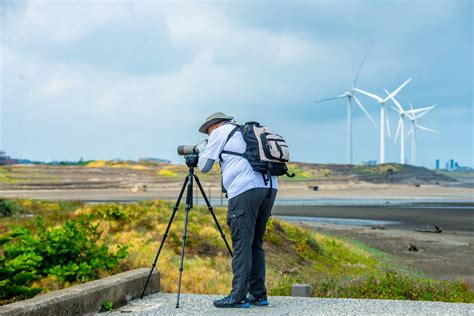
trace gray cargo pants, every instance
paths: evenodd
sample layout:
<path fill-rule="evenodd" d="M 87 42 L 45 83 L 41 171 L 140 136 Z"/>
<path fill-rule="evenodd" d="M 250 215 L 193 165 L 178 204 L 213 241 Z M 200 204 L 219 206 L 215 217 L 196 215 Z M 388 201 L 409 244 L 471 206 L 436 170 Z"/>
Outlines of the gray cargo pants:
<path fill-rule="evenodd" d="M 265 281 L 265 256 L 263 246 L 263 239 L 267 222 L 271 214 L 271 210 L 275 200 L 277 192 L 276 188 L 271 190 L 270 198 L 268 195 L 270 189 L 264 188 L 254 188 L 229 199 L 227 221 L 231 231 L 231 236 L 234 252 L 232 260 L 233 281 L 232 284 L 232 297 L 237 301 L 243 300 L 247 294 L 247 290 L 256 296 L 266 294 Z"/>

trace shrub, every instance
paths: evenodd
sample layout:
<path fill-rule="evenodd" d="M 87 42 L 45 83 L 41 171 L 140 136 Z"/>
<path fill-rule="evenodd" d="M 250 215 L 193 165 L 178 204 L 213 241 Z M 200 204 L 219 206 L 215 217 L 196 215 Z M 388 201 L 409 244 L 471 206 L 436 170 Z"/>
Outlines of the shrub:
<path fill-rule="evenodd" d="M 395 299 L 400 300 L 446 301 L 447 302 L 459 302 L 472 303 L 474 300 L 474 294 L 470 289 L 468 284 L 461 282 L 449 283 L 449 282 L 418 278 L 408 275 L 404 275 L 389 270 L 385 275 L 376 277 L 372 276 L 364 280 L 358 281 L 341 288 L 341 293 L 344 297 L 361 298 Z"/>
<path fill-rule="evenodd" d="M 0 199 L 0 215 L 5 216 L 10 216 L 14 214 L 17 211 L 18 207 L 13 201 L 4 199 Z"/>
<path fill-rule="evenodd" d="M 37 269 L 42 259 L 41 257 L 32 252 L 26 252 L 7 260 L 5 256 L 0 256 L 0 304 L 3 302 L 7 303 L 13 298 L 25 299 L 33 296 L 41 292 L 42 288 L 30 288 L 32 282 L 39 277 Z M 0 237 L 0 246 L 12 240 L 20 234 L 17 233 L 11 233 L 4 236 Z"/>
<path fill-rule="evenodd" d="M 122 220 L 128 220 L 129 216 L 126 211 L 125 211 L 123 206 L 114 204 L 107 204 L 103 205 L 99 206 L 101 207 L 96 208 L 97 215 L 101 215 L 102 219 L 115 220 L 119 221 Z"/>
<path fill-rule="evenodd" d="M 4 300 L 16 297 L 22 299 L 36 295 L 42 289 L 32 289 L 28 290 L 28 286 L 39 277 L 53 276 L 62 282 L 83 282 L 97 278 L 99 272 L 112 270 L 120 261 L 128 255 L 127 246 L 118 245 L 118 250 L 114 253 L 109 251 L 108 247 L 100 244 L 101 233 L 98 229 L 98 225 L 92 225 L 86 219 L 68 220 L 63 225 L 47 229 L 40 217 L 37 221 L 37 231 L 35 235 L 31 234 L 30 230 L 22 226 L 15 227 L 10 234 L 0 237 L 0 246 L 3 245 L 3 256 L 0 256 L 0 286 L 1 292 L 0 299 Z"/>

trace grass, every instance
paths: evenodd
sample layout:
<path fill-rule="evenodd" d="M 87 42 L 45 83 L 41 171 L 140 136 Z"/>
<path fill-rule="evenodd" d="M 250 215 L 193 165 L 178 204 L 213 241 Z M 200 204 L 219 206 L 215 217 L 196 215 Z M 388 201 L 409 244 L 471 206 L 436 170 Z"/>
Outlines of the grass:
<path fill-rule="evenodd" d="M 289 174 L 295 174 L 295 177 L 291 178 L 287 176 L 279 178 L 286 181 L 296 181 L 307 180 L 312 178 L 312 174 L 309 170 L 305 170 L 300 166 L 296 164 L 292 163 L 288 163 L 287 165 Z"/>
<path fill-rule="evenodd" d="M 399 164 L 395 164 L 385 163 L 387 164 L 382 164 L 374 166 L 362 165 L 355 165 L 352 170 L 355 173 L 359 175 L 366 176 L 385 176 L 388 170 L 392 168 L 393 172 L 397 172 L 402 170 L 402 166 Z"/>
<path fill-rule="evenodd" d="M 23 166 L 19 165 L 13 166 L 0 166 L 0 183 L 9 184 L 25 184 L 34 183 L 38 181 L 44 181 L 54 183 L 58 182 L 59 178 L 58 177 L 49 175 L 45 173 L 37 172 L 31 172 L 28 167 Z"/>
<path fill-rule="evenodd" d="M 437 170 L 436 173 L 439 174 L 451 177 L 458 178 L 474 178 L 474 170 L 456 170 L 452 171 L 444 170 Z"/>
<path fill-rule="evenodd" d="M 291 295 L 291 285 L 298 283 L 310 283 L 313 287 L 313 295 L 320 297 L 341 297 L 428 300 L 474 303 L 474 294 L 466 282 L 460 281 L 454 283 L 432 280 L 403 268 L 394 266 L 386 255 L 361 243 L 316 233 L 295 225 L 272 219 L 268 222 L 265 240 L 267 263 L 267 286 L 270 295 Z M 129 254 L 113 272 L 115 273 L 141 267 L 150 267 L 155 256 L 172 211 L 172 203 L 161 201 L 149 201 L 127 204 L 109 204 L 89 205 L 78 202 L 60 202 L 29 200 L 8 200 L 14 204 L 12 215 L 2 217 L 0 223 L 0 236 L 11 230 L 11 225 L 24 225 L 35 231 L 34 221 L 37 216 L 43 216 L 45 225 L 53 227 L 67 220 L 88 217 L 93 224 L 98 224 L 102 233 L 102 242 L 115 251 L 118 244 L 129 244 Z M 229 292 L 232 280 L 231 261 L 224 243 L 207 208 L 197 207 L 191 210 L 189 219 L 182 285 L 182 293 L 225 294 Z M 181 240 L 184 218 L 184 205 L 178 211 L 159 259 L 157 267 L 161 273 L 161 291 L 166 292 L 176 292 L 179 274 L 178 270 L 181 248 Z M 41 279 L 32 286 L 42 287 L 47 291 L 67 286 L 51 279 Z M 226 222 L 226 209 L 215 208 L 216 215 L 230 243 L 230 235 Z"/>

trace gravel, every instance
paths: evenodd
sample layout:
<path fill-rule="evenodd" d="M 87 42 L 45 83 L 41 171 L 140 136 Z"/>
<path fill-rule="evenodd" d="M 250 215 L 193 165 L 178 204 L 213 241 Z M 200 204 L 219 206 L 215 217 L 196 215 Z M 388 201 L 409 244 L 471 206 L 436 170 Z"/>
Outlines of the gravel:
<path fill-rule="evenodd" d="M 180 308 L 176 309 L 176 294 L 158 293 L 144 298 L 132 301 L 127 305 L 102 315 L 204 315 L 322 315 L 339 315 L 343 314 L 356 315 L 381 314 L 404 315 L 474 315 L 474 304 L 445 303 L 441 302 L 411 301 L 381 300 L 351 299 L 309 298 L 291 297 L 269 297 L 269 307 L 259 307 L 253 306 L 247 309 L 218 309 L 213 306 L 212 301 L 223 296 L 215 295 L 182 294 L 180 300 Z"/>

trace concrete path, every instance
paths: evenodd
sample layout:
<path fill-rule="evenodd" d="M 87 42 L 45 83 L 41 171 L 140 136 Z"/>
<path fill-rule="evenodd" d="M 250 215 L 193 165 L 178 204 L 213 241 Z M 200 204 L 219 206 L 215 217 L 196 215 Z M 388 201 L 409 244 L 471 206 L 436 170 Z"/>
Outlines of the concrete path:
<path fill-rule="evenodd" d="M 402 315 L 474 315 L 474 304 L 464 304 L 429 302 L 382 300 L 302 298 L 292 297 L 269 297 L 270 306 L 264 307 L 253 307 L 246 309 L 218 309 L 213 306 L 212 301 L 223 296 L 212 295 L 182 294 L 180 301 L 180 308 L 176 310 L 176 294 L 159 293 L 147 297 L 142 300 L 134 300 L 125 306 L 104 315 L 193 315 L 309 315 L 358 315 L 379 314 Z"/>

